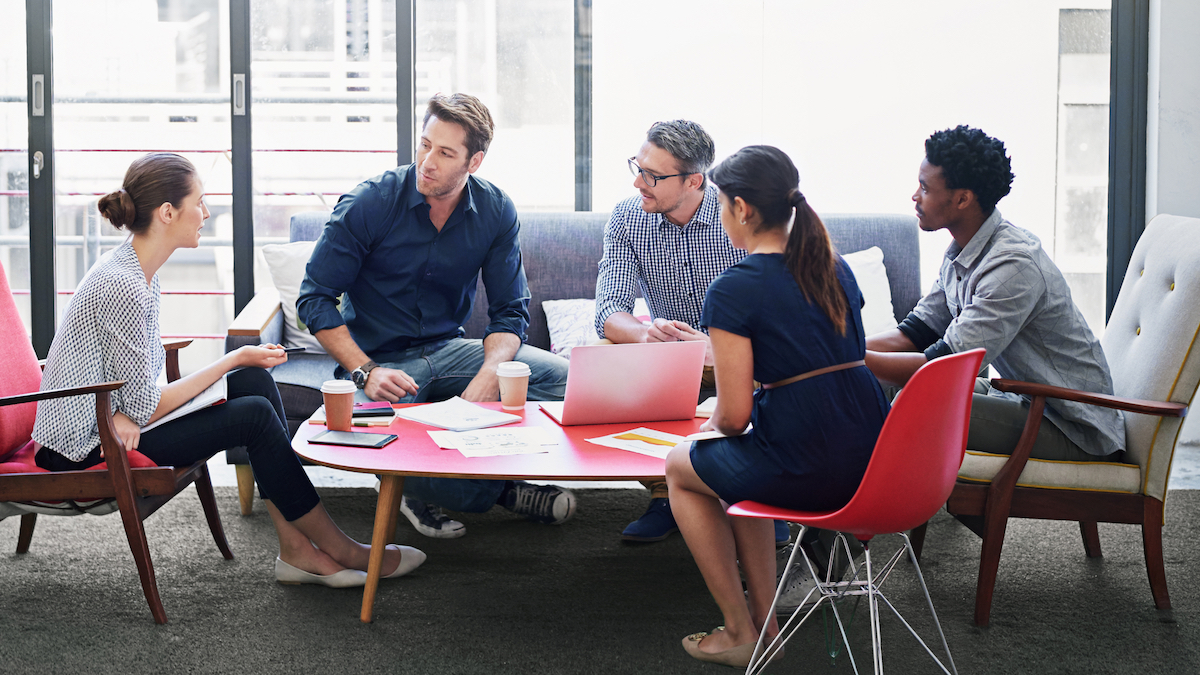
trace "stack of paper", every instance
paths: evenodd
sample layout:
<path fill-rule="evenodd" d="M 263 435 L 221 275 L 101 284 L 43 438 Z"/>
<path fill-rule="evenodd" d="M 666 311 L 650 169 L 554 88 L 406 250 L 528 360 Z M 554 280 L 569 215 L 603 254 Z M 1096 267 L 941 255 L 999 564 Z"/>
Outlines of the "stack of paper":
<path fill-rule="evenodd" d="M 355 403 L 352 412 L 352 425 L 360 427 L 388 427 L 396 418 L 396 414 L 390 403 L 385 402 Z M 311 424 L 326 424 L 326 418 L 324 406 L 320 406 L 308 421 Z"/>
<path fill-rule="evenodd" d="M 476 405 L 456 396 L 443 402 L 414 406 L 395 410 L 398 416 L 414 421 L 455 431 L 466 431 L 512 423 L 523 420 L 521 416 L 495 411 Z"/>

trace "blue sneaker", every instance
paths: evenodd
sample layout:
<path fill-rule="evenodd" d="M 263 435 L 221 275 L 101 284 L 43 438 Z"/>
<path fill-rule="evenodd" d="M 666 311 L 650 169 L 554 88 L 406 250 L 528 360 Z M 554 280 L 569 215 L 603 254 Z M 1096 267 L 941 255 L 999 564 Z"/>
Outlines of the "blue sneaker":
<path fill-rule="evenodd" d="M 622 533 L 622 539 L 626 541 L 639 542 L 650 542 L 661 541 L 673 533 L 678 532 L 678 528 L 672 513 L 668 498 L 653 498 L 650 502 L 646 512 L 638 519 L 627 526 Z"/>
<path fill-rule="evenodd" d="M 777 548 L 786 546 L 791 541 L 791 534 L 789 526 L 786 521 L 778 520 L 774 520 L 775 538 L 775 544 Z"/>

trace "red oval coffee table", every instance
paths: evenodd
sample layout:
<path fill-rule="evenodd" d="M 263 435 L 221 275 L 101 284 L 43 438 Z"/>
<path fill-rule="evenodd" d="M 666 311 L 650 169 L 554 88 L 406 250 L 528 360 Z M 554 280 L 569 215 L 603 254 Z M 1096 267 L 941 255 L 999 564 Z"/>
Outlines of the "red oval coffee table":
<path fill-rule="evenodd" d="M 298 455 L 313 463 L 350 471 L 382 475 L 371 544 L 371 553 L 361 613 L 362 622 L 372 621 L 373 602 L 380 578 L 384 548 L 394 537 L 405 476 L 515 480 L 591 481 L 600 480 L 661 480 L 664 474 L 664 461 L 657 458 L 589 443 L 585 439 L 617 433 L 641 426 L 683 436 L 696 432 L 705 420 L 698 418 L 679 421 L 610 424 L 563 427 L 541 410 L 536 402 L 531 402 L 519 413 L 525 420 L 515 426 L 536 426 L 544 428 L 558 444 L 547 448 L 547 453 L 469 458 L 457 451 L 440 449 L 426 433 L 437 428 L 398 418 L 391 426 L 354 428 L 367 433 L 396 434 L 398 439 L 383 448 L 375 449 L 309 444 L 308 439 L 326 428 L 322 424 L 303 424 L 292 441 Z M 479 404 L 494 409 L 499 409 L 499 402 Z"/>

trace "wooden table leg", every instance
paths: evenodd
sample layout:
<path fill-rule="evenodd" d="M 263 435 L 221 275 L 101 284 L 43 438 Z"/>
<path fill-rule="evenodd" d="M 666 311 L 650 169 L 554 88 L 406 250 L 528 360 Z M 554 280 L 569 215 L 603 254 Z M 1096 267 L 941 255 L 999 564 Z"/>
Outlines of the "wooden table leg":
<path fill-rule="evenodd" d="M 368 623 L 372 622 L 373 603 L 381 575 L 384 553 L 394 534 L 399 503 L 403 489 L 404 477 L 400 475 L 384 474 L 381 479 L 381 483 L 373 529 L 367 579 L 364 590 L 362 609 L 360 617 L 362 622 Z"/>

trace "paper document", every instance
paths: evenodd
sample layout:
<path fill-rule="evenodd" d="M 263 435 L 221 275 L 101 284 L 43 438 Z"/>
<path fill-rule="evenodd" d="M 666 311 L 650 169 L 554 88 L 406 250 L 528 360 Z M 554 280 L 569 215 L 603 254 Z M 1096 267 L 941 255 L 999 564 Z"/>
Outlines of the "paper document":
<path fill-rule="evenodd" d="M 425 424 L 455 431 L 465 431 L 507 424 L 523 420 L 521 416 L 492 410 L 476 405 L 456 396 L 445 401 L 397 409 L 397 415 L 403 418 Z"/>
<path fill-rule="evenodd" d="M 697 406 L 696 417 L 707 418 L 711 418 L 716 409 L 717 397 L 713 396 L 708 398 Z"/>
<path fill-rule="evenodd" d="M 549 451 L 548 447 L 558 445 L 545 430 L 537 427 L 507 427 L 483 429 L 463 432 L 445 431 L 428 431 L 430 436 L 441 448 L 458 450 L 466 457 L 481 457 L 545 453 Z"/>
<path fill-rule="evenodd" d="M 142 432 L 149 431 L 161 425 L 202 409 L 225 402 L 227 398 L 227 386 L 226 377 L 223 376 L 192 399 L 156 421 L 141 428 Z"/>
<path fill-rule="evenodd" d="M 592 439 L 586 439 L 591 443 L 664 459 L 669 451 L 676 445 L 684 441 L 685 437 L 643 427 L 639 427 L 628 431 Z"/>
<path fill-rule="evenodd" d="M 710 430 L 693 433 L 688 436 L 684 439 L 688 441 L 707 440 L 729 437 L 728 435 L 716 430 Z M 753 427 L 749 423 L 739 436 L 749 433 Z"/>

